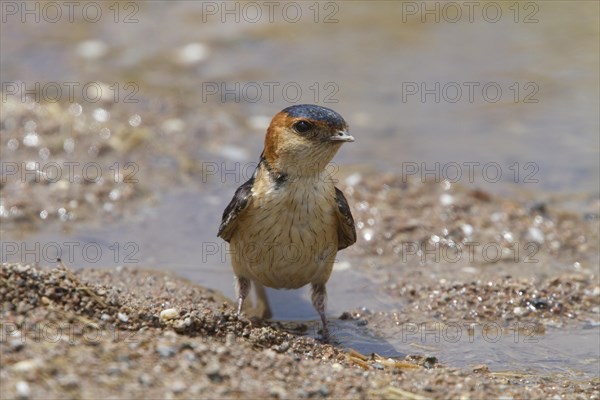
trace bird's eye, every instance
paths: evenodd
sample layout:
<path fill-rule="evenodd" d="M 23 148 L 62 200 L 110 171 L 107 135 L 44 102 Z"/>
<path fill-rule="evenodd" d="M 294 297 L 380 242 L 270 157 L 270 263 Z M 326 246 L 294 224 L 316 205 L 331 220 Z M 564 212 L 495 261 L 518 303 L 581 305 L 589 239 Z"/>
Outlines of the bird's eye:
<path fill-rule="evenodd" d="M 295 124 L 294 125 L 294 129 L 299 133 L 304 133 L 308 131 L 312 128 L 312 126 L 309 122 L 305 121 L 300 121 Z"/>

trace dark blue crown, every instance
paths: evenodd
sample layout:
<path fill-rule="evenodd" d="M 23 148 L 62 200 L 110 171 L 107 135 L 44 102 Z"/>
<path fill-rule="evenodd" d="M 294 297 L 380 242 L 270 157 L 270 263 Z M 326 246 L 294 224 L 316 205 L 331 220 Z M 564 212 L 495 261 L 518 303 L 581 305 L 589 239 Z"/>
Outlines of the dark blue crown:
<path fill-rule="evenodd" d="M 301 104 L 288 107 L 281 111 L 292 117 L 305 118 L 327 123 L 328 126 L 341 128 L 346 126 L 345 120 L 335 111 L 325 107 L 307 104 Z"/>

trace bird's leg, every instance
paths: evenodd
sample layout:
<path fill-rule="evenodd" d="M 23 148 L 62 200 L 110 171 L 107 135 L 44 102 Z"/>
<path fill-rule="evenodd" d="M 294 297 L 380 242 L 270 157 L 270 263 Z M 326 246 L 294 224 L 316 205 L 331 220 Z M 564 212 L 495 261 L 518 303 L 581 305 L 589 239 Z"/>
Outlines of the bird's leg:
<path fill-rule="evenodd" d="M 241 314 L 243 305 L 245 299 L 249 293 L 251 284 L 250 280 L 247 278 L 238 276 L 236 282 L 236 287 L 238 295 L 238 301 L 237 314 L 238 318 Z"/>
<path fill-rule="evenodd" d="M 326 295 L 326 289 L 325 284 L 312 284 L 312 295 L 311 297 L 313 305 L 319 314 L 323 324 L 322 334 L 323 340 L 328 340 L 329 334 L 327 324 L 327 320 L 325 315 Z"/>
<path fill-rule="evenodd" d="M 254 280 L 254 285 L 256 293 L 257 301 L 257 308 L 259 315 L 262 319 L 269 319 L 273 316 L 270 308 L 269 303 L 264 286 Z"/>

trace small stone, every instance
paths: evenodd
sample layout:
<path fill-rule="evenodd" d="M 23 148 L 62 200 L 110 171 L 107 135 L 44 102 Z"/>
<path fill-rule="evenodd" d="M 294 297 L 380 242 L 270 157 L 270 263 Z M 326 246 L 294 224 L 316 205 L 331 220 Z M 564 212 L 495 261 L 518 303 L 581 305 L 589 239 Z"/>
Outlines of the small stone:
<path fill-rule="evenodd" d="M 173 329 L 177 332 L 182 332 L 186 330 L 190 325 L 191 327 L 192 322 L 190 317 L 188 317 L 183 320 L 177 320 L 173 325 Z"/>
<path fill-rule="evenodd" d="M 195 43 L 190 43 L 177 50 L 177 59 L 180 64 L 186 65 L 190 65 L 198 63 L 206 59 L 208 55 L 208 48 L 204 43 L 193 42 Z"/>
<path fill-rule="evenodd" d="M 57 379 L 59 383 L 63 388 L 72 389 L 79 387 L 81 382 L 80 378 L 77 375 L 73 374 L 69 374 L 61 376 Z"/>
<path fill-rule="evenodd" d="M 427 356 L 425 358 L 423 366 L 428 369 L 430 369 L 434 367 L 434 365 L 438 363 L 438 359 L 436 357 L 432 356 Z"/>
<path fill-rule="evenodd" d="M 513 310 L 514 315 L 519 317 L 524 315 L 528 312 L 527 311 L 525 308 L 521 307 L 515 307 Z"/>
<path fill-rule="evenodd" d="M 281 353 L 285 352 L 289 349 L 290 345 L 288 341 L 284 341 L 281 345 L 277 346 L 276 347 L 274 350 Z"/>
<path fill-rule="evenodd" d="M 225 343 L 227 347 L 230 347 L 234 345 L 236 340 L 236 336 L 234 333 L 230 332 L 226 334 Z"/>
<path fill-rule="evenodd" d="M 338 363 L 333 363 L 331 367 L 333 371 L 339 372 L 343 370 L 344 368 L 342 364 Z"/>
<path fill-rule="evenodd" d="M 338 319 L 343 320 L 349 320 L 353 319 L 352 314 L 346 311 L 342 313 Z"/>
<path fill-rule="evenodd" d="M 128 322 L 129 318 L 127 315 L 128 314 L 122 313 L 118 313 L 118 319 L 123 322 Z"/>
<path fill-rule="evenodd" d="M 453 204 L 454 203 L 454 199 L 452 195 L 445 193 L 440 196 L 440 203 L 444 206 L 449 206 Z"/>
<path fill-rule="evenodd" d="M 109 366 L 106 371 L 107 374 L 113 376 L 118 376 L 122 374 L 122 369 L 117 366 L 116 366 L 112 365 L 114 366 Z"/>
<path fill-rule="evenodd" d="M 17 396 L 20 398 L 24 399 L 28 398 L 31 394 L 31 390 L 29 384 L 25 381 L 18 381 L 16 384 L 16 388 Z"/>
<path fill-rule="evenodd" d="M 166 358 L 173 357 L 177 352 L 177 351 L 173 346 L 161 345 L 156 346 L 156 350 L 159 354 L 162 357 Z"/>
<path fill-rule="evenodd" d="M 28 360 L 24 360 L 17 363 L 13 365 L 13 369 L 18 372 L 31 372 L 39 368 L 42 364 L 40 360 L 36 359 L 30 359 Z"/>
<path fill-rule="evenodd" d="M 534 227 L 530 227 L 527 231 L 526 238 L 526 240 L 534 242 L 539 244 L 543 244 L 545 239 L 543 232 L 538 228 Z"/>
<path fill-rule="evenodd" d="M 473 226 L 469 224 L 462 224 L 461 227 L 461 229 L 466 237 L 470 237 L 473 234 L 474 230 Z"/>
<path fill-rule="evenodd" d="M 21 350 L 25 347 L 25 344 L 23 340 L 21 339 L 10 339 L 8 343 L 10 351 L 15 352 L 17 352 Z"/>
<path fill-rule="evenodd" d="M 162 321 L 166 321 L 174 319 L 178 317 L 179 315 L 179 310 L 175 308 L 170 308 L 164 310 L 160 312 L 160 318 Z"/>
<path fill-rule="evenodd" d="M 152 376 L 146 373 L 143 373 L 138 376 L 138 382 L 144 386 L 149 386 L 153 383 L 153 379 Z"/>
<path fill-rule="evenodd" d="M 205 372 L 211 381 L 216 382 L 220 382 L 224 379 L 223 378 L 220 373 L 221 369 L 221 367 L 218 361 L 216 360 L 212 360 L 206 365 Z"/>
<path fill-rule="evenodd" d="M 272 360 L 274 360 L 276 357 L 277 353 L 271 349 L 266 349 L 264 353 L 266 357 Z"/>
<path fill-rule="evenodd" d="M 482 364 L 474 367 L 473 370 L 474 373 L 489 373 L 489 369 L 487 365 L 483 364 Z"/>
<path fill-rule="evenodd" d="M 211 375 L 219 373 L 221 367 L 220 366 L 219 362 L 216 360 L 212 360 L 207 363 L 207 364 L 204 370 L 206 374 L 210 376 Z"/>
<path fill-rule="evenodd" d="M 174 382 L 173 382 L 170 388 L 173 393 L 180 393 L 184 391 L 187 387 L 186 384 L 182 381 L 176 381 Z"/>
<path fill-rule="evenodd" d="M 77 48 L 77 52 L 80 57 L 90 60 L 94 60 L 100 58 L 105 55 L 108 51 L 108 47 L 103 41 L 97 40 L 88 40 L 82 42 L 78 44 Z"/>
<path fill-rule="evenodd" d="M 283 387 L 279 386 L 274 386 L 270 388 L 269 394 L 274 397 L 281 399 L 289 397 L 286 390 Z"/>

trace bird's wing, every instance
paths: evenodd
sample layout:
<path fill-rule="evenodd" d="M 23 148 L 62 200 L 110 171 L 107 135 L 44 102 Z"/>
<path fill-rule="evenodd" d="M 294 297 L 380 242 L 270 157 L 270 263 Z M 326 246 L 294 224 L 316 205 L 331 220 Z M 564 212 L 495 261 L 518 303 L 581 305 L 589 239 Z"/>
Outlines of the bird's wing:
<path fill-rule="evenodd" d="M 335 189 L 336 193 L 336 201 L 338 208 L 337 212 L 338 220 L 338 250 L 340 250 L 350 246 L 355 243 L 357 238 L 353 218 L 347 201 L 341 190 L 336 187 Z"/>
<path fill-rule="evenodd" d="M 229 242 L 236 227 L 238 218 L 243 211 L 247 208 L 252 196 L 252 187 L 254 183 L 254 176 L 237 189 L 232 199 L 224 211 L 221 224 L 219 228 L 217 236 Z"/>

